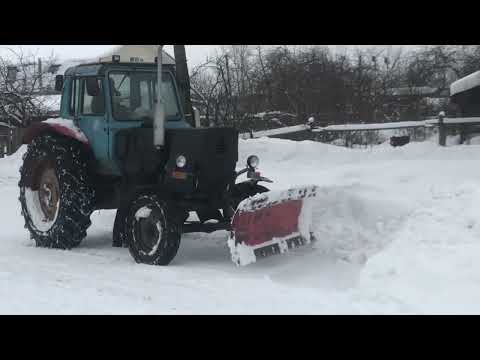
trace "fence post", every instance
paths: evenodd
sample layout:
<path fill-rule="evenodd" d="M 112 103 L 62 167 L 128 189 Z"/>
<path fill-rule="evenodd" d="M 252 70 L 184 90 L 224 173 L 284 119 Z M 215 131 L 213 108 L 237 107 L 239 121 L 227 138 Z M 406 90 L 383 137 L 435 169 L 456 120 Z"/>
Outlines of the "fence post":
<path fill-rule="evenodd" d="M 444 111 L 440 112 L 438 116 L 439 118 L 438 124 L 439 130 L 439 145 L 442 146 L 446 146 L 446 130 L 444 122 L 445 115 Z"/>

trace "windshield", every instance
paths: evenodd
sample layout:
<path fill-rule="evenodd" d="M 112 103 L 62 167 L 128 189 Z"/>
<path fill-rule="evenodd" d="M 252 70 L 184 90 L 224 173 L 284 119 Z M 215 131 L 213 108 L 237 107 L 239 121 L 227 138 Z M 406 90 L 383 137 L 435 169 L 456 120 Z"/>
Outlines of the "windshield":
<path fill-rule="evenodd" d="M 110 73 L 109 78 L 112 97 L 112 102 L 113 116 L 116 120 L 120 121 L 153 120 L 155 107 L 157 84 L 157 72 L 116 72 Z M 166 121 L 180 120 L 180 112 L 175 88 L 172 76 L 168 73 L 164 73 L 162 80 L 162 89 L 165 105 Z"/>

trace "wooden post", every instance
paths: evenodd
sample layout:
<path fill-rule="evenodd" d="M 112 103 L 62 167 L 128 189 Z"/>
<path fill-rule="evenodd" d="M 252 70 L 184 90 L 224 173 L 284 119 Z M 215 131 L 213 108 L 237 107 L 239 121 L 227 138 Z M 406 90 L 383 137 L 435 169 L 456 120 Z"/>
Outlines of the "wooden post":
<path fill-rule="evenodd" d="M 464 124 L 461 124 L 460 127 L 460 144 L 464 144 L 466 140 L 467 128 L 468 127 Z"/>
<path fill-rule="evenodd" d="M 442 146 L 446 146 L 446 130 L 444 122 L 445 114 L 443 111 L 439 113 L 439 119 L 438 123 L 439 133 L 439 145 Z"/>

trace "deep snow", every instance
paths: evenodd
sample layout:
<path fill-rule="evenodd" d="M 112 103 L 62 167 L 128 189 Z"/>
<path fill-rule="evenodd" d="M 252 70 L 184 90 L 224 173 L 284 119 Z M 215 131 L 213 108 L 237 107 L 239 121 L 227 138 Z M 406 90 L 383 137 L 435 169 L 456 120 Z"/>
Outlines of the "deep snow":
<path fill-rule="evenodd" d="M 250 153 L 260 155 L 262 174 L 276 180 L 270 187 L 278 190 L 301 184 L 317 184 L 320 188 L 322 203 L 315 209 L 314 226 L 318 241 L 288 254 L 263 260 L 244 268 L 238 268 L 231 261 L 225 232 L 185 235 L 178 256 L 169 267 L 154 267 L 135 264 L 127 250 L 110 247 L 114 212 L 104 211 L 94 213 L 88 235 L 80 247 L 69 252 L 34 248 L 23 225 L 18 198 L 18 170 L 23 149 L 13 156 L 0 161 L 1 234 L 0 241 L 0 314 L 242 314 L 337 314 L 480 313 L 480 223 L 478 219 L 480 199 L 478 158 L 480 145 L 439 147 L 433 142 L 413 143 L 399 149 L 383 145 L 367 149 L 349 149 L 307 141 L 301 142 L 264 138 L 240 142 L 240 159 L 245 160 Z"/>

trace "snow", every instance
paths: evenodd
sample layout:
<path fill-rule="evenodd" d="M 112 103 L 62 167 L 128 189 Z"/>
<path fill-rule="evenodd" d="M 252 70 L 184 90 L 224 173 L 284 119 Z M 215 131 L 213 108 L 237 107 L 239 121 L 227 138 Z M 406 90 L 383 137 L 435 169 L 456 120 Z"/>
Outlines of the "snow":
<path fill-rule="evenodd" d="M 397 129 L 421 127 L 437 125 L 439 121 L 438 119 L 429 119 L 422 121 L 408 121 L 398 122 L 380 123 L 358 124 L 333 125 L 321 128 L 313 129 L 312 132 L 337 131 L 355 131 L 376 130 Z M 469 117 L 467 118 L 444 118 L 444 124 L 480 124 L 480 117 Z M 446 115 L 442 112 L 444 117 Z"/>
<path fill-rule="evenodd" d="M 256 257 L 254 253 L 254 248 L 247 246 L 243 244 L 236 244 L 234 239 L 229 238 L 227 242 L 228 246 L 230 250 L 232 262 L 240 266 L 244 266 L 255 263 L 257 261 Z"/>
<path fill-rule="evenodd" d="M 313 130 L 314 132 L 331 131 L 348 131 L 371 130 L 396 129 L 404 128 L 421 127 L 425 126 L 425 121 L 406 121 L 402 122 L 381 123 L 361 124 L 353 124 L 337 125 L 333 125 Z"/>
<path fill-rule="evenodd" d="M 263 112 L 255 114 L 254 115 L 255 118 L 259 118 L 262 119 L 266 117 L 267 116 L 275 116 L 275 115 L 279 116 L 283 115 L 285 116 L 296 117 L 297 115 L 285 112 L 279 111 L 272 111 L 268 112 Z"/>
<path fill-rule="evenodd" d="M 87 143 L 89 142 L 88 139 L 81 129 L 75 124 L 73 120 L 69 119 L 59 118 L 52 118 L 44 121 L 44 123 L 60 126 L 69 130 L 72 132 L 75 138 L 82 142 Z"/>
<path fill-rule="evenodd" d="M 480 86 L 480 70 L 469 75 L 454 82 L 450 85 L 450 95 L 452 96 L 471 89 L 475 87 Z"/>
<path fill-rule="evenodd" d="M 38 95 L 40 96 L 33 97 L 32 100 L 35 105 L 46 109 L 52 112 L 60 113 L 61 99 L 61 95 Z"/>
<path fill-rule="evenodd" d="M 88 236 L 79 248 L 69 251 L 34 248 L 24 227 L 18 200 L 18 170 L 25 147 L 11 157 L 0 160 L 0 187 L 2 227 L 0 241 L 0 314 L 451 314 L 480 313 L 480 223 L 478 216 L 480 209 L 480 169 L 477 165 L 480 145 L 437 146 L 435 139 L 398 148 L 382 145 L 364 149 L 349 149 L 308 141 L 300 142 L 263 138 L 241 141 L 239 167 L 250 154 L 258 154 L 262 162 L 261 172 L 277 181 L 270 185 L 274 191 L 311 183 L 317 184 L 321 206 L 315 206 L 311 222 L 317 241 L 286 254 L 264 259 L 246 267 L 237 267 L 231 261 L 226 232 L 184 235 L 178 255 L 169 267 L 156 267 L 136 264 L 127 250 L 110 246 L 115 215 L 114 211 L 100 211 L 93 214 Z"/>
<path fill-rule="evenodd" d="M 469 124 L 476 123 L 480 124 L 480 117 L 470 117 L 466 118 L 445 118 L 444 121 L 445 124 Z M 438 124 L 438 119 L 429 119 L 431 120 L 426 120 L 425 123 L 427 125 L 431 125 Z"/>
<path fill-rule="evenodd" d="M 298 132 L 309 130 L 312 128 L 308 125 L 295 125 L 297 126 L 292 126 L 279 128 L 275 129 L 261 131 L 255 132 L 253 134 L 253 138 L 257 138 L 281 135 Z M 244 133 L 240 134 L 239 138 L 244 140 L 247 139 L 252 138 L 252 134 L 248 133 Z"/>
<path fill-rule="evenodd" d="M 135 218 L 138 222 L 140 219 L 144 219 L 149 218 L 152 212 L 152 211 L 150 208 L 146 207 L 142 207 L 137 211 L 135 215 Z"/>

